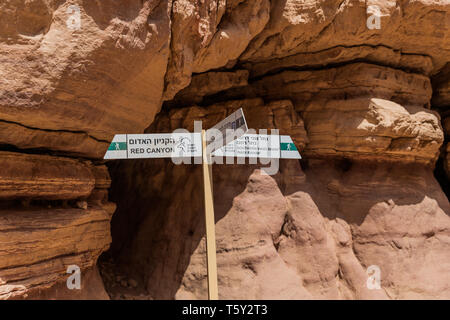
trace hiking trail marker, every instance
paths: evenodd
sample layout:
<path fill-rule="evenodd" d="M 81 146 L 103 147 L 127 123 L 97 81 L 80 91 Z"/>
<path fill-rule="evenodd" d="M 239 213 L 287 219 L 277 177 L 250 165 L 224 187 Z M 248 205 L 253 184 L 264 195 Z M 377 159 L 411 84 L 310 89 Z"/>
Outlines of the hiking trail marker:
<path fill-rule="evenodd" d="M 192 133 L 131 134 L 119 134 L 115 135 L 103 159 L 132 159 L 155 158 L 177 158 L 202 157 L 205 213 L 207 264 L 208 286 L 208 296 L 210 300 L 218 300 L 217 268 L 215 230 L 215 224 L 212 171 L 213 158 L 218 157 L 258 158 L 293 159 L 302 159 L 291 137 L 282 135 L 254 134 L 246 134 L 248 127 L 241 107 L 207 131 Z"/>

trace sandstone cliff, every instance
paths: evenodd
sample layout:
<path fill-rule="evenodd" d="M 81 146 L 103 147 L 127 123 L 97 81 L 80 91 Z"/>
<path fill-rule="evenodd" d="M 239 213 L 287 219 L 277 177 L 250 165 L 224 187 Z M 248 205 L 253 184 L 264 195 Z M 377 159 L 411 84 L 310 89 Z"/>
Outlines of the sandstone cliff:
<path fill-rule="evenodd" d="M 169 132 L 181 127 L 193 130 L 193 120 L 202 120 L 203 129 L 211 126 L 241 106 L 252 129 L 275 129 L 292 136 L 304 160 L 284 160 L 276 176 L 261 175 L 261 165 L 215 165 L 214 182 L 220 299 L 450 299 L 450 110 L 450 1 L 274 0 L 122 0 L 116 1 L 51 0 L 5 0 L 0 5 L 0 299 L 47 298 L 106 298 L 203 299 L 207 297 L 201 168 L 197 165 L 174 165 L 170 160 L 102 161 L 114 133 Z M 67 267 L 73 265 L 81 267 L 82 290 L 70 290 L 66 287 Z M 381 290 L 371 290 L 366 286 L 368 266 L 381 268 Z M 375 14 L 380 20 L 379 28 L 368 28 L 367 19 Z"/>

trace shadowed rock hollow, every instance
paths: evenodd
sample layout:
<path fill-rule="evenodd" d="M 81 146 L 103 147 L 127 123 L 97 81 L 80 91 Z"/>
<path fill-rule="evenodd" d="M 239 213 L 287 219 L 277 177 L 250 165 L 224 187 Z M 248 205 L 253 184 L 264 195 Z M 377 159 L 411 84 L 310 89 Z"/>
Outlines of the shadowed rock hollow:
<path fill-rule="evenodd" d="M 281 161 L 278 174 L 271 176 L 260 173 L 269 164 L 215 165 L 213 170 L 216 217 L 219 293 L 221 299 L 450 299 L 450 206 L 449 202 L 450 68 L 450 1 L 418 1 L 182 0 L 114 1 L 12 0 L 0 3 L 0 299 L 207 299 L 203 202 L 201 165 L 175 165 L 169 160 L 102 161 L 114 133 L 171 132 L 180 127 L 192 130 L 195 119 L 206 129 L 242 106 L 251 129 L 280 129 L 280 134 L 291 135 L 304 159 Z M 69 265 L 81 267 L 82 290 L 69 290 L 66 285 Z M 381 269 L 381 289 L 369 290 L 367 267 L 374 265 Z M 369 29 L 366 22 L 375 5 L 380 12 L 380 28 Z M 77 17 L 81 28 L 66 25 Z"/>

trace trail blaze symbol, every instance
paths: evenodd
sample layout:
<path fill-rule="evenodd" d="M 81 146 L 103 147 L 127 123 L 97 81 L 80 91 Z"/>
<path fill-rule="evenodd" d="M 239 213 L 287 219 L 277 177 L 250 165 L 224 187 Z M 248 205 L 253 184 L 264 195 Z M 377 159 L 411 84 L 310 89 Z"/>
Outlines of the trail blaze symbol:
<path fill-rule="evenodd" d="M 297 150 L 297 149 L 294 143 L 280 143 L 280 149 L 283 150 L 288 151 L 292 151 Z"/>
<path fill-rule="evenodd" d="M 127 143 L 125 142 L 112 142 L 108 149 L 108 151 L 116 151 L 127 150 Z"/>

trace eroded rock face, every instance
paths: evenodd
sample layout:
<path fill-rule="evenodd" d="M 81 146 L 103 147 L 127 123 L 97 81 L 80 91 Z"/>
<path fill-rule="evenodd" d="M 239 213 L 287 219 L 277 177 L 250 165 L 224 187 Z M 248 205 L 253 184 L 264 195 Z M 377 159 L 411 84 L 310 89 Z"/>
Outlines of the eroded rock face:
<path fill-rule="evenodd" d="M 274 3 L 271 18 L 266 27 L 249 46 L 240 59 L 254 63 L 266 60 L 273 60 L 273 65 L 286 58 L 291 59 L 295 54 L 312 53 L 322 56 L 322 51 L 340 46 L 361 48 L 362 54 L 357 56 L 365 57 L 365 46 L 378 46 L 382 44 L 387 47 L 399 50 L 403 53 L 410 53 L 414 55 L 431 57 L 434 71 L 440 70 L 447 62 L 449 46 L 448 19 L 449 1 L 381 1 L 377 0 L 365 1 L 315 1 L 279 0 Z M 381 17 L 380 28 L 368 29 L 367 24 L 368 17 L 374 14 Z M 338 53 L 333 60 L 339 63 L 341 58 Z M 390 60 L 381 56 L 376 59 Z M 377 8 L 368 8 L 375 5 Z"/>
<path fill-rule="evenodd" d="M 72 159 L 42 155 L 32 155 L 9 152 L 1 152 L 0 155 L 1 170 L 0 175 L 1 179 L 0 196 L 3 199 L 15 199 L 19 198 L 36 199 L 50 199 L 48 200 L 87 198 L 91 193 L 95 184 L 95 178 L 90 170 L 89 163 L 85 163 Z"/>
<path fill-rule="evenodd" d="M 171 100 L 177 92 L 189 85 L 192 73 L 198 73 L 223 67 L 229 63 L 233 64 L 240 56 L 254 37 L 261 32 L 269 19 L 270 11 L 270 0 L 247 0 L 239 1 L 209 0 L 200 2 L 185 0 L 174 0 L 172 8 L 172 31 L 171 54 L 166 77 L 166 89 L 164 95 L 164 100 Z"/>
<path fill-rule="evenodd" d="M 298 111 L 303 111 L 308 104 L 313 101 L 344 100 L 361 97 L 381 98 L 394 101 L 401 104 L 420 106 L 424 107 L 429 106 L 432 93 L 430 79 L 423 75 L 377 65 L 365 63 L 355 63 L 329 69 L 313 71 L 284 71 L 274 75 L 270 75 L 252 83 L 254 94 L 273 99 L 283 97 L 292 99 Z"/>
<path fill-rule="evenodd" d="M 220 297 L 231 299 L 366 299 L 449 298 L 450 250 L 449 202 L 442 191 L 450 186 L 449 107 L 450 1 L 208 0 L 147 0 L 119 1 L 11 0 L 0 3 L 0 299 L 47 298 L 77 299 L 108 298 L 97 270 L 97 259 L 112 243 L 110 264 L 127 274 L 118 280 L 142 293 L 142 298 L 207 298 L 201 166 L 197 165 L 174 166 L 168 159 L 102 163 L 102 158 L 114 133 L 169 132 L 181 127 L 192 131 L 194 121 L 201 120 L 203 128 L 208 128 L 242 106 L 251 129 L 279 129 L 281 134 L 291 135 L 304 161 L 283 160 L 276 176 L 260 175 L 266 165 L 214 165 L 214 180 Z M 82 291 L 67 290 L 67 266 L 78 265 L 82 273 Z M 381 271 L 381 290 L 369 290 L 367 267 L 378 266 Z M 368 18 L 380 15 L 380 28 L 367 27 Z"/>
<path fill-rule="evenodd" d="M 100 159 L 108 142 L 116 132 L 141 131 L 145 129 L 159 110 L 164 84 L 164 76 L 169 54 L 169 3 L 165 1 L 118 1 L 105 3 L 85 1 L 34 1 L 30 4 L 23 0 L 16 0 L 1 5 L 2 15 L 11 16 L 4 23 L 8 26 L 0 35 L 0 80 L 0 117 L 4 126 L 8 126 L 7 130 L 16 131 L 19 126 L 35 139 L 24 142 L 2 136 L 0 143 L 17 145 L 22 148 L 45 148 L 68 151 L 66 146 L 80 141 L 80 133 L 84 133 L 83 143 L 71 148 L 73 152 Z M 79 17 L 79 28 L 66 26 Z M 49 134 L 43 130 L 56 131 Z"/>
<path fill-rule="evenodd" d="M 107 249 L 110 243 L 109 224 L 111 211 L 115 208 L 92 207 L 85 209 L 33 209 L 19 211 L 15 210 L 2 210 L 1 215 L 2 253 L 0 268 L 0 277 L 2 281 L 0 288 L 0 298 L 11 298 L 30 293 L 36 288 L 40 290 L 51 287 L 57 282 L 65 283 L 68 277 L 67 266 L 75 265 L 84 270 L 95 266 L 96 261 L 101 252 Z"/>
<path fill-rule="evenodd" d="M 429 171 L 416 166 L 408 167 L 362 163 L 355 163 L 344 174 L 338 164 L 323 161 L 314 163 L 303 173 L 297 163 L 289 161 L 276 177 L 262 176 L 259 170 L 243 172 L 236 168 L 221 168 L 215 171 L 216 210 L 219 214 L 217 225 L 219 290 L 221 299 L 305 299 L 309 298 L 342 299 L 366 299 L 449 298 L 448 283 L 441 277 L 450 271 L 448 252 L 450 224 L 448 201 Z M 184 274 L 176 298 L 207 298 L 204 258 L 205 247 L 202 241 L 196 249 Z M 366 268 L 371 265 L 377 265 L 381 270 L 383 290 L 368 290 Z M 234 194 L 232 207 L 224 196 L 231 192 L 230 178 L 241 182 L 239 191 Z M 409 174 L 412 170 L 421 170 L 413 177 Z M 412 220 L 422 222 L 411 227 Z"/>
<path fill-rule="evenodd" d="M 41 297 L 40 293 L 57 284 L 62 292 L 66 284 L 68 266 L 74 265 L 84 271 L 95 267 L 98 256 L 109 247 L 111 240 L 109 227 L 112 214 L 116 206 L 108 202 L 105 193 L 111 181 L 105 166 L 96 166 L 88 161 L 79 161 L 74 159 L 44 155 L 34 155 L 9 152 L 0 152 L 0 196 L 2 200 L 0 216 L 0 299 L 34 297 Z"/>
<path fill-rule="evenodd" d="M 289 99 L 304 120 L 309 139 L 304 155 L 315 157 L 343 157 L 355 159 L 390 160 L 408 162 L 413 161 L 432 164 L 437 160 L 444 138 L 438 113 L 428 110 L 432 94 L 432 87 L 429 78 L 424 75 L 367 63 L 356 63 L 323 70 L 301 71 L 284 71 L 250 82 L 248 86 L 237 87 L 224 90 L 222 96 L 228 99 L 244 96 L 254 96 L 263 97 L 268 100 L 277 99 Z M 213 99 L 206 97 L 203 102 Z"/>
<path fill-rule="evenodd" d="M 82 287 L 78 290 L 68 290 L 66 283 L 59 283 L 53 286 L 49 289 L 39 290 L 34 290 L 29 293 L 27 299 L 36 300 L 50 299 L 73 300 L 109 300 L 109 294 L 105 291 L 102 279 L 96 267 L 85 270 L 82 275 L 83 279 L 80 285 Z"/>
<path fill-rule="evenodd" d="M 378 159 L 405 162 L 411 162 L 433 164 L 439 156 L 439 149 L 443 141 L 443 134 L 439 122 L 439 116 L 427 109 L 419 107 L 404 107 L 389 100 L 377 99 L 357 99 L 344 101 L 330 101 L 324 104 L 316 103 L 310 104 L 303 114 L 309 135 L 310 143 L 304 153 L 313 157 L 328 156 L 340 156 L 352 159 Z"/>
<path fill-rule="evenodd" d="M 96 270 L 97 257 L 110 246 L 110 219 L 115 207 L 107 201 L 110 179 L 105 167 L 99 167 L 86 159 L 101 159 L 113 135 L 118 132 L 143 131 L 153 119 L 161 105 L 166 67 L 169 55 L 170 22 L 169 17 L 171 1 L 123 1 L 103 2 L 77 1 L 31 1 L 16 0 L 0 3 L 0 143 L 1 147 L 15 152 L 0 152 L 0 197 L 3 203 L 0 218 L 1 241 L 0 298 L 66 298 L 70 297 L 101 298 L 108 297 L 98 276 L 89 276 L 91 269 Z M 81 267 L 82 292 L 67 290 L 65 283 L 69 275 L 65 272 L 70 264 Z M 86 289 L 89 283 L 95 284 L 99 291 Z M 58 158 L 44 153 L 64 155 Z M 66 156 L 85 158 L 80 160 Z"/>
<path fill-rule="evenodd" d="M 191 106 L 201 102 L 205 97 L 213 95 L 232 88 L 245 87 L 248 85 L 248 70 L 236 70 L 238 71 L 224 72 L 208 72 L 192 76 L 189 86 L 177 93 L 177 95 L 170 102 L 166 103 L 169 107 Z"/>

